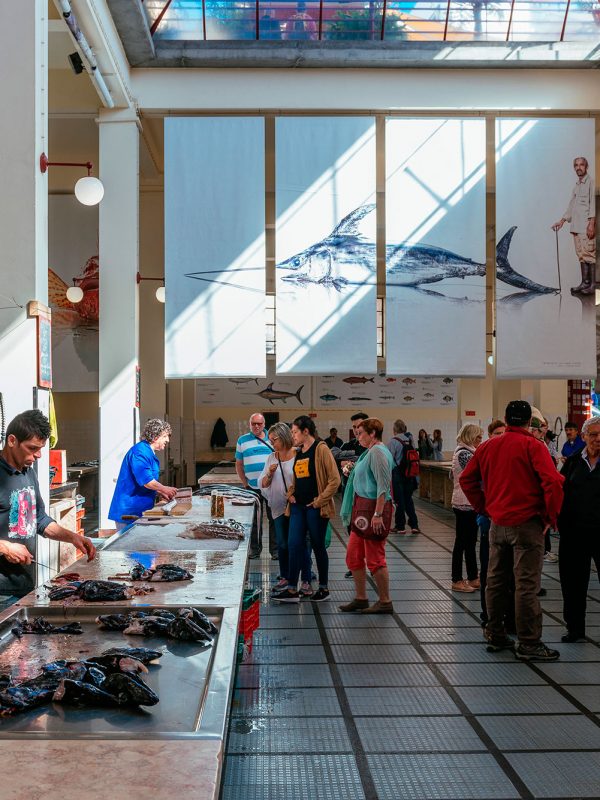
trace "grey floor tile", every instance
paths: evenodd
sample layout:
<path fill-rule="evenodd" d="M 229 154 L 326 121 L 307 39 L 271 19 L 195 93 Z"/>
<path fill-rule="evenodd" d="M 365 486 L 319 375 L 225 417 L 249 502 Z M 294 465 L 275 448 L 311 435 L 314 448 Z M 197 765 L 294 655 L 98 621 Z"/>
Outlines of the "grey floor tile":
<path fill-rule="evenodd" d="M 411 589 L 407 587 L 399 589 L 392 588 L 390 594 L 393 600 L 420 602 L 425 601 L 434 602 L 438 601 L 442 602 L 446 602 L 451 598 L 442 591 L 434 588 L 428 589 Z"/>
<path fill-rule="evenodd" d="M 451 613 L 447 612 L 434 614 L 416 613 L 405 613 L 402 607 L 398 607 L 397 614 L 407 627 L 441 627 L 464 626 L 470 626 L 478 624 L 477 620 L 471 615 L 464 611 L 458 610 Z"/>
<path fill-rule="evenodd" d="M 413 663 L 419 663 L 423 661 L 422 657 L 411 644 L 370 644 L 366 645 L 358 644 L 356 645 L 333 645 L 332 649 L 335 660 L 339 663 L 375 663 L 379 664 L 388 663 L 394 664 Z"/>
<path fill-rule="evenodd" d="M 230 728 L 228 744 L 228 754 L 246 754 L 267 755 L 285 753 L 351 753 L 352 749 L 344 721 L 341 717 L 313 718 L 299 718 L 292 720 L 281 718 L 267 718 L 253 719 L 246 717 L 233 719 Z"/>
<path fill-rule="evenodd" d="M 486 686 L 494 685 L 517 686 L 540 685 L 546 682 L 524 663 L 498 663 L 495 659 L 495 654 L 490 654 L 490 663 L 486 664 L 481 663 L 473 664 L 439 664 L 438 668 L 450 683 L 454 686 L 467 686 L 471 685 Z"/>
<path fill-rule="evenodd" d="M 389 628 L 398 629 L 398 624 L 391 615 L 369 615 L 342 613 L 337 614 L 328 614 L 322 616 L 322 621 L 325 628 L 333 627 L 350 628 Z"/>
<path fill-rule="evenodd" d="M 409 640 L 402 630 L 397 627 L 393 628 L 389 627 L 382 628 L 364 627 L 357 628 L 351 627 L 329 627 L 327 630 L 327 637 L 330 644 L 347 645 L 407 644 Z"/>
<path fill-rule="evenodd" d="M 426 665 L 409 664 L 405 665 L 394 665 L 366 664 L 354 665 L 340 664 L 338 668 L 344 687 L 356 686 L 375 687 L 430 686 L 440 685 L 438 681 Z"/>
<path fill-rule="evenodd" d="M 548 686 L 529 686 L 524 690 L 517 690 L 513 687 L 495 686 L 488 686 L 483 691 L 481 687 L 460 687 L 456 690 L 472 713 L 477 714 L 546 714 L 577 713 L 577 709 L 556 690 Z"/>
<path fill-rule="evenodd" d="M 225 759 L 223 800 L 298 800 L 305 787 L 319 787 L 318 800 L 364 800 L 364 794 L 354 757 L 350 755 L 307 755 L 259 756 L 233 756 Z"/>
<path fill-rule="evenodd" d="M 322 645 L 297 645 L 293 646 L 269 645 L 259 645 L 253 646 L 250 658 L 250 663 L 259 664 L 326 664 L 325 652 Z"/>
<path fill-rule="evenodd" d="M 279 628 L 281 629 L 266 628 L 264 629 L 260 628 L 254 632 L 253 636 L 255 648 L 258 645 L 270 646 L 285 645 L 317 645 L 321 643 L 321 636 L 316 626 L 313 628 L 291 629 Z"/>
<path fill-rule="evenodd" d="M 232 706 L 232 716 L 242 716 L 251 720 L 260 717 L 288 717 L 341 716 L 341 711 L 335 689 L 331 688 L 312 688 L 308 689 L 283 687 L 279 688 L 261 688 L 255 689 L 239 689 L 234 692 Z"/>
<path fill-rule="evenodd" d="M 283 614 L 261 615 L 260 620 L 260 630 L 273 629 L 291 630 L 312 629 L 318 627 L 314 615 L 309 616 L 305 615 L 301 616 L 292 612 L 287 614 Z"/>
<path fill-rule="evenodd" d="M 356 718 L 356 725 L 366 753 L 430 752 L 469 751 L 486 751 L 486 747 L 468 722 L 461 717 L 451 716 L 401 717 Z"/>
<path fill-rule="evenodd" d="M 242 664 L 239 669 L 236 687 L 245 688 L 310 687 L 329 687 L 333 685 L 329 669 L 326 665 L 248 665 Z"/>
<path fill-rule="evenodd" d="M 600 670 L 600 647 L 596 644 L 580 642 L 580 643 L 567 644 L 558 642 L 556 647 L 560 652 L 560 658 L 561 662 L 598 662 L 598 667 Z M 543 640 L 546 641 L 545 635 Z"/>
<path fill-rule="evenodd" d="M 591 711 L 600 713 L 600 686 L 596 685 L 581 686 L 569 685 L 565 685 L 563 688 L 572 696 Z"/>
<path fill-rule="evenodd" d="M 545 663 L 538 664 L 538 667 L 553 680 L 561 684 L 600 684 L 600 668 L 598 664 L 590 663 L 579 663 L 555 662 L 544 664 Z M 600 685 L 598 690 L 600 693 Z"/>
<path fill-rule="evenodd" d="M 594 752 L 585 753 L 565 752 L 548 754 L 542 753 L 521 753 L 507 754 L 507 758 L 536 798 L 597 798 L 600 794 L 600 753 Z"/>
<path fill-rule="evenodd" d="M 421 715 L 460 714 L 458 708 L 444 689 L 437 687 L 405 687 L 391 690 L 387 688 L 352 687 L 346 689 L 346 695 L 352 711 L 354 715 L 375 717 L 393 715 L 397 716 L 412 715 Z"/>
<path fill-rule="evenodd" d="M 485 663 L 489 663 L 490 655 L 486 650 L 486 645 L 479 630 L 480 639 L 475 643 L 434 643 L 424 644 L 423 648 L 432 661 L 442 663 L 455 663 L 455 664 L 480 662 Z M 501 652 L 494 654 L 494 661 L 505 661 L 514 663 L 515 658 L 512 651 Z"/>
<path fill-rule="evenodd" d="M 435 642 L 444 643 L 465 642 L 483 643 L 484 640 L 481 626 L 477 625 L 470 627 L 442 627 L 436 628 L 432 627 L 420 628 L 413 627 L 411 630 L 420 642 Z"/>
<path fill-rule="evenodd" d="M 546 715 L 542 717 L 532 716 L 499 716 L 479 717 L 480 723 L 501 750 L 600 750 L 600 728 L 584 716 L 580 714 L 558 716 Z"/>
<path fill-rule="evenodd" d="M 518 798 L 519 794 L 490 754 L 473 754 L 391 755 L 368 755 L 368 761 L 378 794 L 378 800 L 484 800 Z"/>

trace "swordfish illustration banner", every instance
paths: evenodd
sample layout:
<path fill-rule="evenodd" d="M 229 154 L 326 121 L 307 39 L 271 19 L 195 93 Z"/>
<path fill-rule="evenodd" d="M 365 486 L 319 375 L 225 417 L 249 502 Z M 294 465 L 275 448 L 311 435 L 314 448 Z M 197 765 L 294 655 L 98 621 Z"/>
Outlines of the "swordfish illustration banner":
<path fill-rule="evenodd" d="M 376 372 L 377 366 L 376 317 L 375 178 L 376 174 L 375 125 L 372 117 L 278 117 L 276 122 L 276 276 L 277 374 L 346 374 Z"/>
<path fill-rule="evenodd" d="M 486 361 L 485 338 L 485 207 L 485 121 L 480 119 L 441 118 L 429 119 L 392 118 L 386 120 L 386 369 L 389 375 L 485 376 Z M 514 286 L 525 283 L 527 278 L 512 271 L 506 259 L 503 277 Z M 502 245 L 508 250 L 514 230 Z M 540 284 L 536 290 L 546 291 Z"/>
<path fill-rule="evenodd" d="M 265 303 L 265 238 L 264 121 L 260 118 L 233 117 L 197 118 L 170 118 L 165 121 L 165 263 L 166 285 L 165 336 L 165 376 L 173 378 L 208 376 L 252 376 L 264 379 L 266 367 L 264 313 Z"/>
<path fill-rule="evenodd" d="M 595 186 L 595 123 L 593 119 L 531 119 L 501 118 L 496 123 L 496 231 L 517 229 L 510 243 L 510 261 L 514 269 L 525 273 L 533 283 L 552 287 L 553 291 L 542 293 L 528 286 L 517 287 L 520 292 L 503 282 L 498 271 L 496 291 L 497 375 L 502 378 L 536 377 L 541 378 L 588 378 L 596 374 L 594 291 L 590 284 L 596 265 Z"/>

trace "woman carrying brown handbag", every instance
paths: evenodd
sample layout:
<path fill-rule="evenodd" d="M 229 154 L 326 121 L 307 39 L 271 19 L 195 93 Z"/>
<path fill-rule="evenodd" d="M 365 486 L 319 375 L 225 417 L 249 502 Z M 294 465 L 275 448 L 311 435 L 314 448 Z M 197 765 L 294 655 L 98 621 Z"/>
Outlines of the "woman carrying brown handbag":
<path fill-rule="evenodd" d="M 385 542 L 391 526 L 393 509 L 391 500 L 390 487 L 394 462 L 391 454 L 386 446 L 382 444 L 383 423 L 378 418 L 369 418 L 360 422 L 357 431 L 357 440 L 367 450 L 357 461 L 349 477 L 341 512 L 343 523 L 352 525 L 346 556 L 346 563 L 355 582 L 355 599 L 339 607 L 342 612 L 360 612 L 364 614 L 392 614 L 394 610 L 389 593 L 389 575 L 385 554 Z M 379 597 L 373 605 L 369 605 L 366 590 L 366 571 L 368 567 L 376 583 Z"/>

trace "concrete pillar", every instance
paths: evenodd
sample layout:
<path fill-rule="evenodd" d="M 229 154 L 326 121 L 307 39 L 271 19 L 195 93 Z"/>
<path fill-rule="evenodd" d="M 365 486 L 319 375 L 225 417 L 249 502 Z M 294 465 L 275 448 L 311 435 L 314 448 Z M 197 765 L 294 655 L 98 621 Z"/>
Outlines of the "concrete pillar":
<path fill-rule="evenodd" d="M 47 0 L 22 0 L 15 18 L 16 6 L 10 3 L 0 3 L 0 74 L 5 78 L 0 83 L 0 177 L 0 240 L 2 247 L 0 263 L 0 390 L 3 398 L 6 421 L 33 405 L 33 391 L 36 384 L 36 319 L 27 319 L 26 306 L 29 300 L 38 300 L 47 305 L 47 174 L 40 173 L 39 160 L 41 153 L 47 150 L 47 41 L 48 37 Z"/>
<path fill-rule="evenodd" d="M 107 516 L 122 458 L 136 440 L 139 430 L 137 410 L 135 406 L 136 368 L 138 364 L 138 286 L 136 280 L 139 258 L 139 130 L 136 115 L 129 111 L 101 111 L 99 121 L 100 178 L 106 190 L 99 212 L 100 301 L 99 374 L 100 434 L 100 528 L 115 527 Z"/>

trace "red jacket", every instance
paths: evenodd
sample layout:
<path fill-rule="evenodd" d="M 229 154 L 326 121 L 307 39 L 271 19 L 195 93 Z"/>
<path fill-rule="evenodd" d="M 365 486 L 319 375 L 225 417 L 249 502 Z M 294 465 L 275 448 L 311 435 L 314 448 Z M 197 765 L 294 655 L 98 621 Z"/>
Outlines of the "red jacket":
<path fill-rule="evenodd" d="M 504 526 L 515 526 L 521 524 L 535 516 L 540 516 L 545 524 L 555 525 L 563 500 L 563 477 L 557 471 L 546 445 L 522 427 L 507 426 L 505 434 L 499 437 L 494 437 L 478 447 L 460 477 L 460 485 L 474 509 L 489 516 L 494 523 Z"/>

